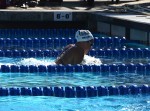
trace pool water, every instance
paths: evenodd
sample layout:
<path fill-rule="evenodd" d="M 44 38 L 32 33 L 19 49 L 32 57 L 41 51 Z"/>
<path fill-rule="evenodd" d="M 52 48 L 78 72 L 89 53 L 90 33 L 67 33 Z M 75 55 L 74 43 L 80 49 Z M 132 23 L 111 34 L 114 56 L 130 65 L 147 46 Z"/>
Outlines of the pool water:
<path fill-rule="evenodd" d="M 0 86 L 3 87 L 15 87 L 13 86 L 22 87 L 22 86 L 25 87 L 48 86 L 109 86 L 116 85 L 114 86 L 125 85 L 131 85 L 135 84 L 136 85 L 149 84 L 150 82 L 149 76 L 147 76 L 136 74 L 132 74 L 132 73 L 113 75 L 115 74 L 104 75 L 97 73 L 58 73 L 54 74 L 50 73 L 29 73 L 31 74 L 23 73 L 12 73 L 14 74 L 8 73 L 9 74 L 2 73 L 0 76 Z"/>
<path fill-rule="evenodd" d="M 2 73 L 1 71 L 0 76 L 0 86 L 3 87 L 15 87 L 13 86 L 21 87 L 27 87 L 42 86 L 40 87 L 49 86 L 109 86 L 116 85 L 114 86 L 125 85 L 133 85 L 133 84 L 137 85 L 150 84 L 150 78 L 149 80 L 150 75 L 149 74 L 141 73 L 130 73 L 126 72 L 124 73 L 114 72 L 116 73 L 108 72 L 66 72 L 68 73 L 62 72 L 54 72 L 48 73 L 50 72 L 36 73 Z M 0 64 L 3 65 L 25 65 L 29 66 L 30 65 L 53 65 L 56 58 L 52 57 L 48 58 L 14 58 L 2 57 L 0 60 Z M 93 60 L 89 60 L 92 62 L 93 62 Z M 88 60 L 90 57 L 89 55 Z M 119 61 L 118 64 L 120 63 Z"/>
<path fill-rule="evenodd" d="M 94 109 L 96 111 L 149 111 L 150 109 L 150 96 L 148 95 L 143 95 L 139 94 L 137 95 L 111 96 L 107 96 L 87 98 L 64 98 L 48 96 L 10 96 L 0 97 L 0 111 L 25 111 L 27 110 L 32 111 L 36 111 L 37 109 L 43 111 L 90 111 Z M 32 87 L 57 86 L 63 86 L 61 87 L 68 86 L 109 86 L 116 85 L 114 86 L 127 85 L 134 85 L 132 84 L 138 85 L 149 84 L 150 82 L 150 75 L 139 74 L 133 73 L 121 73 L 123 74 L 116 73 L 84 72 L 76 72 L 70 73 L 72 72 L 66 73 L 57 72 L 55 73 L 0 73 L 0 86 L 3 87 Z M 34 63 L 35 64 L 50 64 L 54 62 L 55 58 L 10 58 L 4 57 L 0 59 L 0 63 L 3 64 L 8 65 L 15 64 L 20 65 L 24 64 L 29 65 Z"/>
<path fill-rule="evenodd" d="M 99 111 L 149 111 L 150 109 L 150 96 L 148 95 L 129 95 L 125 96 L 111 96 L 103 97 L 85 98 L 65 98 L 51 97 L 39 96 L 35 97 L 21 96 L 17 97 L 15 96 L 1 97 L 0 102 L 0 111 L 38 111 L 36 110 L 41 111 L 92 111 L 90 110 Z"/>
<path fill-rule="evenodd" d="M 43 96 L 0 96 L 0 111 L 28 111 L 26 110 L 33 111 L 89 111 L 93 110 L 97 111 L 150 111 L 150 96 L 142 94 L 130 95 L 107 96 L 82 98 L 67 98 L 63 97 Z M 9 88 L 14 87 L 30 87 L 59 86 L 63 86 L 61 87 L 70 86 L 107 86 L 134 85 L 134 84 L 139 86 L 145 84 L 150 85 L 150 75 L 143 73 L 115 73 L 89 72 L 72 72 L 64 73 L 60 72 L 46 73 L 4 73 L 0 72 L 0 87 L 5 87 Z M 5 33 L 1 33 L 0 37 L 6 38 L 6 36 L 11 38 L 14 37 L 18 38 L 23 37 L 50 37 L 50 35 L 56 37 L 74 37 L 74 31 L 68 34 L 64 33 L 58 36 L 54 33 L 50 33 L 53 31 L 47 30 L 28 30 L 24 29 L 14 30 L 16 29 L 10 30 L 2 30 Z M 20 65 L 55 65 L 54 60 L 57 58 L 53 57 L 31 58 L 18 58 L 4 57 L 0 57 L 0 65 L 13 65 L 11 64 Z M 103 63 L 109 64 L 132 63 L 138 63 L 140 62 L 145 63 L 149 63 L 149 59 L 130 59 L 132 60 L 126 59 L 120 60 L 117 58 L 101 58 L 91 57 L 87 56 L 86 60 L 89 61 L 84 63 L 86 65 L 98 64 L 99 65 Z M 125 44 L 129 47 L 133 47 L 137 48 L 139 47 L 144 48 L 147 46 L 142 46 L 138 44 L 130 43 L 132 44 Z M 102 34 L 94 34 L 94 36 L 99 37 L 104 37 L 102 36 L 109 37 Z M 12 49 L 12 47 L 3 47 L 3 45 L 1 49 L 9 48 Z M 107 46 L 103 49 L 108 48 Z M 95 47 L 98 49 L 100 47 Z M 39 49 L 40 47 L 36 48 Z"/>
<path fill-rule="evenodd" d="M 22 87 L 32 87 L 37 86 L 41 87 L 48 86 L 109 86 L 116 85 L 114 86 L 127 85 L 133 85 L 133 84 L 137 85 L 148 84 L 150 85 L 150 78 L 149 80 L 150 75 L 144 75 L 132 73 L 115 74 L 109 73 L 111 74 L 99 73 L 95 73 L 85 72 L 81 73 L 77 72 L 71 73 L 62 73 L 58 72 L 60 73 L 0 73 L 0 86 L 3 87 L 15 87 L 13 86 Z"/>

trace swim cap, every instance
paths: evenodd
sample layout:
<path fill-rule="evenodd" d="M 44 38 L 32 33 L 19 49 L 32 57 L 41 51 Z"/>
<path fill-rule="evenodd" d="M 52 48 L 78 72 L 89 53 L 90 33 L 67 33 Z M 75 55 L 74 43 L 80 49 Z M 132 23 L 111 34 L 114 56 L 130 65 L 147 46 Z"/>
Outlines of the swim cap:
<path fill-rule="evenodd" d="M 94 38 L 92 34 L 89 30 L 78 30 L 75 35 L 75 37 L 77 41 L 77 42 L 81 42 L 88 41 L 94 39 Z"/>

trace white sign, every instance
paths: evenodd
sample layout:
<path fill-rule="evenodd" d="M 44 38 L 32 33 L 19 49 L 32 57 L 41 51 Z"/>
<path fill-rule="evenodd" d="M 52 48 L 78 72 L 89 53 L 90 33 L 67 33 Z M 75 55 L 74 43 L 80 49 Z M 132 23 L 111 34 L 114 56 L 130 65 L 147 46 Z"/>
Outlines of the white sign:
<path fill-rule="evenodd" d="M 72 21 L 72 12 L 54 12 L 54 21 Z"/>

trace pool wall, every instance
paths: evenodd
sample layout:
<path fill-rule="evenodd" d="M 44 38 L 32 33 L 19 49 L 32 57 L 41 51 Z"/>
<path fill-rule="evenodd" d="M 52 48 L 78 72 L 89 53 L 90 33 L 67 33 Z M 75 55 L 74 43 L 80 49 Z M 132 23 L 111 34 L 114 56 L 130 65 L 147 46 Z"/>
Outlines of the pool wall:
<path fill-rule="evenodd" d="M 121 16 L 122 15 L 117 14 L 100 13 L 90 13 L 89 16 L 89 20 L 95 22 L 94 24 L 96 28 L 93 29 L 95 29 L 99 32 L 111 35 L 112 36 L 116 36 L 125 37 L 129 40 L 135 40 L 140 41 L 145 44 L 150 44 L 149 42 L 150 38 L 150 23 L 146 23 L 144 20 L 144 19 L 140 21 L 136 21 L 136 14 L 135 17 L 134 15 L 135 19 L 134 21 L 125 19 L 122 17 Z M 123 17 L 124 16 L 129 16 L 129 19 L 131 16 L 127 14 L 122 14 Z M 90 27 L 88 28 L 92 28 L 94 27 Z M 120 17 L 119 19 L 119 15 Z"/>
<path fill-rule="evenodd" d="M 65 10 L 60 10 L 62 11 L 54 10 L 6 10 L 1 10 L 0 13 L 0 28 L 37 28 L 37 24 L 39 29 L 40 28 L 70 28 L 87 29 L 91 30 L 93 32 L 98 32 L 110 35 L 111 36 L 116 36 L 125 37 L 130 40 L 136 40 L 148 45 L 150 44 L 150 24 L 143 21 L 139 22 L 137 21 L 133 21 L 121 18 L 117 18 L 110 15 L 112 14 L 105 13 L 98 11 L 75 11 L 69 10 L 71 11 Z M 59 18 L 61 19 L 59 20 L 55 20 L 55 14 L 56 16 L 59 12 L 63 16 Z M 72 15 L 70 17 L 68 20 L 63 18 L 64 15 L 65 17 L 68 13 Z M 128 16 L 128 14 L 123 14 L 123 16 L 126 15 Z M 136 20 L 136 15 L 135 18 Z"/>
<path fill-rule="evenodd" d="M 42 11 L 22 11 L 20 10 L 16 11 L 16 10 L 14 11 L 10 10 L 12 11 L 2 10 L 4 11 L 0 11 L 0 28 L 66 28 L 86 28 L 87 26 L 87 13 L 81 12 L 72 12 L 66 11 L 65 14 L 71 13 L 71 19 L 69 20 L 54 20 L 55 13 L 64 13 L 60 11 L 46 11 L 48 10 Z M 38 27 L 37 26 L 38 24 Z"/>

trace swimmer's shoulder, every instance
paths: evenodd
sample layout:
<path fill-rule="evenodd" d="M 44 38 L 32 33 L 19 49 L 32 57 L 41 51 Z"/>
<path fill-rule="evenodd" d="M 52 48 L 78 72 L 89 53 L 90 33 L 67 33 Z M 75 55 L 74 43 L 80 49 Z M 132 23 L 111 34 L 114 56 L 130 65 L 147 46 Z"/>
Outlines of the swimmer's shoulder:
<path fill-rule="evenodd" d="M 69 51 L 73 52 L 71 51 L 80 52 L 78 51 L 84 52 L 84 50 L 80 47 L 79 47 L 74 44 L 70 44 L 68 45 L 63 49 L 72 49 Z"/>
<path fill-rule="evenodd" d="M 84 50 L 81 48 L 74 45 L 68 45 L 72 47 L 68 48 L 67 52 L 66 50 L 65 53 L 64 52 L 56 62 L 58 65 L 60 63 L 65 65 L 68 64 L 78 64 L 82 62 L 84 55 Z"/>
<path fill-rule="evenodd" d="M 70 44 L 68 45 L 63 49 L 66 50 L 70 48 L 76 46 L 74 44 Z"/>
<path fill-rule="evenodd" d="M 84 51 L 81 47 L 73 46 L 71 49 L 71 53 L 72 51 L 74 55 L 77 56 L 83 56 L 84 55 Z"/>
<path fill-rule="evenodd" d="M 82 61 L 84 57 L 84 50 L 80 47 L 78 47 L 76 46 L 72 48 L 73 52 L 73 55 L 72 53 L 74 60 L 74 64 L 80 64 Z"/>

